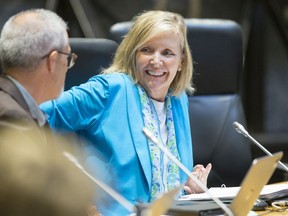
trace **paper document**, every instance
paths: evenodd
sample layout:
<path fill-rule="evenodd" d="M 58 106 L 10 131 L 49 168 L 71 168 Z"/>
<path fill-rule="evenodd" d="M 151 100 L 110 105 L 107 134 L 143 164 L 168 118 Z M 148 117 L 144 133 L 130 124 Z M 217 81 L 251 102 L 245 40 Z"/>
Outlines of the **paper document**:
<path fill-rule="evenodd" d="M 206 193 L 192 194 L 183 196 L 178 200 L 212 200 L 211 195 L 220 199 L 225 200 L 233 199 L 237 194 L 240 189 L 240 187 L 213 187 L 208 190 L 209 192 L 210 193 Z M 288 183 L 278 183 L 280 184 L 275 184 L 265 185 L 262 190 L 260 194 L 260 198 L 267 200 L 270 200 L 286 196 L 288 197 Z"/>

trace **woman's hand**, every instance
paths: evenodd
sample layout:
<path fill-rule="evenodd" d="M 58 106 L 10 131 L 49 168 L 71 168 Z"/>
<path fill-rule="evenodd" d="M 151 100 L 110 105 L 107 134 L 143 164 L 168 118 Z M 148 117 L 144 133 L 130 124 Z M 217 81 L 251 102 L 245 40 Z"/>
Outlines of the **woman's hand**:
<path fill-rule="evenodd" d="M 210 172 L 212 168 L 212 166 L 210 162 L 205 168 L 203 165 L 197 165 L 193 168 L 192 175 L 193 175 L 199 180 L 206 186 L 207 186 L 207 179 Z M 196 193 L 200 193 L 205 192 L 190 178 L 189 178 L 184 187 L 184 189 L 187 194 Z"/>

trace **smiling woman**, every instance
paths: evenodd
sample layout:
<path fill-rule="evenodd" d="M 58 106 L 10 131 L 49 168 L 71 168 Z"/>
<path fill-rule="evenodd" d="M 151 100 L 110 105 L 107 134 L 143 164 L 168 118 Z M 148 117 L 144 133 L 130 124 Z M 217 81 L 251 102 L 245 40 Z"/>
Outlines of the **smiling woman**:
<path fill-rule="evenodd" d="M 178 67 L 177 71 L 181 70 L 181 73 L 176 74 L 169 87 L 171 94 L 177 96 L 184 91 L 191 93 L 195 90 L 191 85 L 192 74 L 193 70 L 192 59 L 187 39 L 187 30 L 182 16 L 178 14 L 169 12 L 159 11 L 148 11 L 148 12 L 141 14 L 133 19 L 133 25 L 120 44 L 115 56 L 112 66 L 104 71 L 105 74 L 117 71 L 130 75 L 136 83 L 139 81 L 135 62 L 136 62 L 137 53 L 142 49 L 143 52 L 151 52 L 153 47 L 144 47 L 150 43 L 161 43 L 162 48 L 160 56 L 169 56 L 173 54 L 177 57 L 181 58 L 181 62 L 175 63 L 174 67 Z"/>
<path fill-rule="evenodd" d="M 136 54 L 136 76 L 138 77 L 138 81 L 145 89 L 151 97 L 153 99 L 157 101 L 164 102 L 166 96 L 172 82 L 178 71 L 181 67 L 182 59 L 181 51 L 180 40 L 177 34 L 172 30 L 165 32 L 161 32 L 143 44 L 139 49 Z"/>
<path fill-rule="evenodd" d="M 135 17 L 134 24 L 117 49 L 111 66 L 103 70 L 102 74 L 92 77 L 88 82 L 63 93 L 59 99 L 42 104 L 41 108 L 47 113 L 50 126 L 54 128 L 69 131 L 74 131 L 86 139 L 84 150 L 87 154 L 86 161 L 93 173 L 98 173 L 97 171 L 103 162 L 106 169 L 96 178 L 102 178 L 133 204 L 139 202 L 144 203 L 152 201 L 182 184 L 186 184 L 185 189 L 187 193 L 203 192 L 200 188 L 179 169 L 177 165 L 162 154 L 159 148 L 142 133 L 144 126 L 178 159 L 196 176 L 201 176 L 201 180 L 206 185 L 208 175 L 211 169 L 211 163 L 205 167 L 198 165 L 193 169 L 192 145 L 188 109 L 188 101 L 186 92 L 193 92 L 191 81 L 193 69 L 192 64 L 192 59 L 186 36 L 186 26 L 182 16 L 175 13 L 160 11 L 147 11 Z M 102 215 L 126 215 L 130 213 L 111 198 L 105 196 L 95 204 Z M 178 195 L 184 194 L 183 189 Z"/>

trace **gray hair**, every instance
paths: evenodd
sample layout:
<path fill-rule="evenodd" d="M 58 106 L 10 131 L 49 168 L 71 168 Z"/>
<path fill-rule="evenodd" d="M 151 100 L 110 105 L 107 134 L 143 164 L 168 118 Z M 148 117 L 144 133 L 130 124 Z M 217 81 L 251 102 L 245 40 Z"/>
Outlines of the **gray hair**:
<path fill-rule="evenodd" d="M 16 67 L 26 69 L 35 69 L 39 64 L 43 57 L 53 50 L 62 50 L 68 42 L 67 35 L 68 26 L 64 20 L 55 13 L 51 11 L 43 9 L 33 9 L 29 10 L 23 11 L 9 18 L 3 27 L 0 40 L 0 59 L 2 64 L 3 70 Z M 18 17 L 24 15 L 31 15 L 31 18 L 24 17 L 19 21 Z"/>

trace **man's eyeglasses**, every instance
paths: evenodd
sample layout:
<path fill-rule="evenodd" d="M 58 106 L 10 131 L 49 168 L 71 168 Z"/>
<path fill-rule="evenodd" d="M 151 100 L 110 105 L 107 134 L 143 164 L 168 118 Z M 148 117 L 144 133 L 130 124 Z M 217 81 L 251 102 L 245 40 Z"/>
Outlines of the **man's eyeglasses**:
<path fill-rule="evenodd" d="M 41 58 L 43 59 L 50 55 L 51 52 L 56 51 L 61 54 L 67 55 L 67 67 L 68 69 L 72 68 L 75 63 L 77 58 L 78 58 L 77 54 L 71 52 L 69 53 L 64 52 L 57 50 L 53 50 L 46 55 Z"/>
<path fill-rule="evenodd" d="M 67 55 L 68 69 L 72 68 L 75 63 L 75 62 L 78 57 L 75 53 L 69 52 L 71 53 L 66 53 L 61 51 L 55 50 L 59 53 L 62 54 Z"/>

